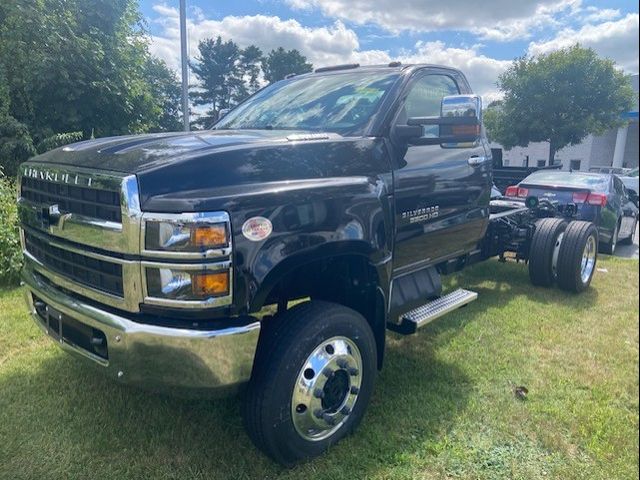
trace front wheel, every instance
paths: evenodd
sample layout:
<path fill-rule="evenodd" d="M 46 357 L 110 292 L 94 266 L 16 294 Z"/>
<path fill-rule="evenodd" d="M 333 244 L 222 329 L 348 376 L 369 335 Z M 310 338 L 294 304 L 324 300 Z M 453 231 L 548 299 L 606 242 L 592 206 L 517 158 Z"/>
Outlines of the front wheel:
<path fill-rule="evenodd" d="M 368 405 L 373 390 L 377 358 L 375 338 L 369 324 L 359 313 L 342 306 L 326 302 L 312 301 L 297 306 L 272 320 L 274 324 L 264 326 L 244 404 L 244 421 L 249 435 L 258 448 L 282 465 L 291 465 L 300 460 L 317 456 L 354 430 L 361 420 Z"/>

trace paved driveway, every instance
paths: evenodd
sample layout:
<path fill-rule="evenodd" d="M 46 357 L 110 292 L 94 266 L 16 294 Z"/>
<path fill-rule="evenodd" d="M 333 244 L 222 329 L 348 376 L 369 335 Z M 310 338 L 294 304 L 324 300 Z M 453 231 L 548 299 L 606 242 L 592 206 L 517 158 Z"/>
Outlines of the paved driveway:
<path fill-rule="evenodd" d="M 638 226 L 636 226 L 636 231 L 634 239 L 634 243 L 632 245 L 628 245 L 618 244 L 616 249 L 615 256 L 627 258 L 639 258 L 639 243 Z"/>

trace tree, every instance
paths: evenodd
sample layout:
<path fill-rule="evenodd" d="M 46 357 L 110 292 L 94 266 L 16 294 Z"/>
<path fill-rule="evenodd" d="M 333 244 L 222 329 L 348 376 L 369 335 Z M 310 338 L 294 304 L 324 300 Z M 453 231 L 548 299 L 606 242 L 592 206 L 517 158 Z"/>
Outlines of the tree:
<path fill-rule="evenodd" d="M 241 74 L 245 82 L 247 92 L 247 96 L 255 92 L 260 87 L 259 78 L 261 72 L 262 50 L 254 45 L 251 45 L 242 50 L 241 55 L 241 61 L 240 66 L 241 70 Z"/>
<path fill-rule="evenodd" d="M 10 108 L 10 104 L 7 85 L 2 71 L 0 71 L 0 174 L 3 174 L 10 178 L 14 178 L 17 174 L 19 164 L 35 154 L 36 152 L 32 139 L 26 126 L 18 121 L 9 114 Z"/>
<path fill-rule="evenodd" d="M 209 105 L 210 109 L 205 116 L 199 119 L 198 123 L 208 123 L 217 120 L 220 110 L 232 107 L 239 103 L 259 88 L 260 63 L 262 56 L 262 52 L 258 47 L 251 45 L 242 49 L 234 42 L 230 40 L 224 42 L 219 35 L 215 40 L 211 39 L 202 40 L 198 45 L 199 55 L 191 66 L 192 70 L 200 82 L 198 88 L 192 95 L 195 105 Z"/>
<path fill-rule="evenodd" d="M 161 128 L 165 98 L 148 83 L 148 41 L 136 0 L 16 0 L 2 3 L 0 10 L 0 70 L 5 71 L 10 99 L 10 115 L 19 122 L 27 126 L 35 143 L 58 133 L 83 131 L 85 138 L 93 131 L 98 136 L 140 132 Z"/>
<path fill-rule="evenodd" d="M 593 50 L 577 45 L 536 57 L 525 56 L 515 60 L 511 67 L 499 77 L 498 86 L 504 94 L 503 101 L 488 108 L 484 118 L 489 137 L 509 149 L 515 146 L 526 146 L 531 142 L 549 142 L 549 165 L 553 164 L 556 152 L 566 146 L 580 143 L 588 134 L 600 134 L 622 123 L 621 113 L 631 108 L 634 94 L 628 78 L 616 69 L 613 60 L 599 58 Z"/>
<path fill-rule="evenodd" d="M 181 88 L 175 72 L 168 68 L 165 62 L 154 57 L 147 58 L 144 73 L 144 77 L 150 89 L 152 96 L 156 102 L 157 112 L 149 128 L 150 131 L 176 131 L 181 130 L 182 126 L 181 119 L 182 114 L 181 101 Z"/>
<path fill-rule="evenodd" d="M 191 65 L 192 70 L 200 82 L 197 90 L 191 94 L 194 105 L 210 105 L 210 109 L 205 118 L 200 118 L 201 122 L 215 121 L 221 109 L 229 108 L 233 94 L 238 82 L 238 74 L 237 67 L 240 57 L 240 48 L 232 41 L 223 42 L 219 35 L 215 40 L 211 39 L 201 40 L 198 46 L 199 55 Z"/>
<path fill-rule="evenodd" d="M 290 74 L 299 74 L 311 72 L 313 67 L 312 64 L 308 63 L 306 57 L 300 54 L 298 50 L 294 49 L 286 51 L 283 47 L 278 48 L 270 51 L 267 57 L 263 58 L 262 63 L 262 68 L 265 80 L 270 83 L 283 79 Z"/>

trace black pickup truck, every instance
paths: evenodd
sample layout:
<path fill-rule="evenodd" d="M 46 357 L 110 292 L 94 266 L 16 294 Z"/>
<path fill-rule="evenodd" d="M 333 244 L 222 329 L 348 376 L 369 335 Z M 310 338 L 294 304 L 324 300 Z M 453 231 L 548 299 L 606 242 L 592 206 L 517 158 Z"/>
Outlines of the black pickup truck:
<path fill-rule="evenodd" d="M 491 201 L 491 156 L 481 123 L 481 104 L 461 72 L 442 66 L 393 64 L 373 67 L 337 66 L 286 79 L 260 90 L 206 131 L 105 138 L 77 143 L 39 156 L 24 164 L 19 175 L 19 207 L 25 264 L 22 276 L 32 318 L 59 345 L 121 382 L 150 387 L 181 387 L 225 391 L 244 385 L 243 412 L 248 433 L 259 448 L 283 465 L 317 455 L 352 431 L 361 420 L 372 395 L 376 373 L 383 365 L 386 330 L 409 335 L 430 321 L 475 299 L 478 294 L 462 289 L 443 293 L 441 276 L 490 257 L 528 261 L 532 283 L 579 292 L 588 287 L 595 269 L 598 235 L 592 223 L 572 221 L 570 207 L 560 211 L 550 202 L 532 198 Z"/>

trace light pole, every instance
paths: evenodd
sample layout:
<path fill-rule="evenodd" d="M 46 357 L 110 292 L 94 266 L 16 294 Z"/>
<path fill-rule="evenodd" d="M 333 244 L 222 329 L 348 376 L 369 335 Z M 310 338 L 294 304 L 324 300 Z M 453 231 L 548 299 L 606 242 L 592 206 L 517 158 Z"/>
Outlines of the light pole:
<path fill-rule="evenodd" d="M 186 19 L 186 0 L 180 0 L 180 30 L 181 52 L 182 88 L 182 100 L 183 122 L 183 127 L 184 131 L 190 131 L 189 118 L 188 80 L 188 55 L 187 42 Z"/>

